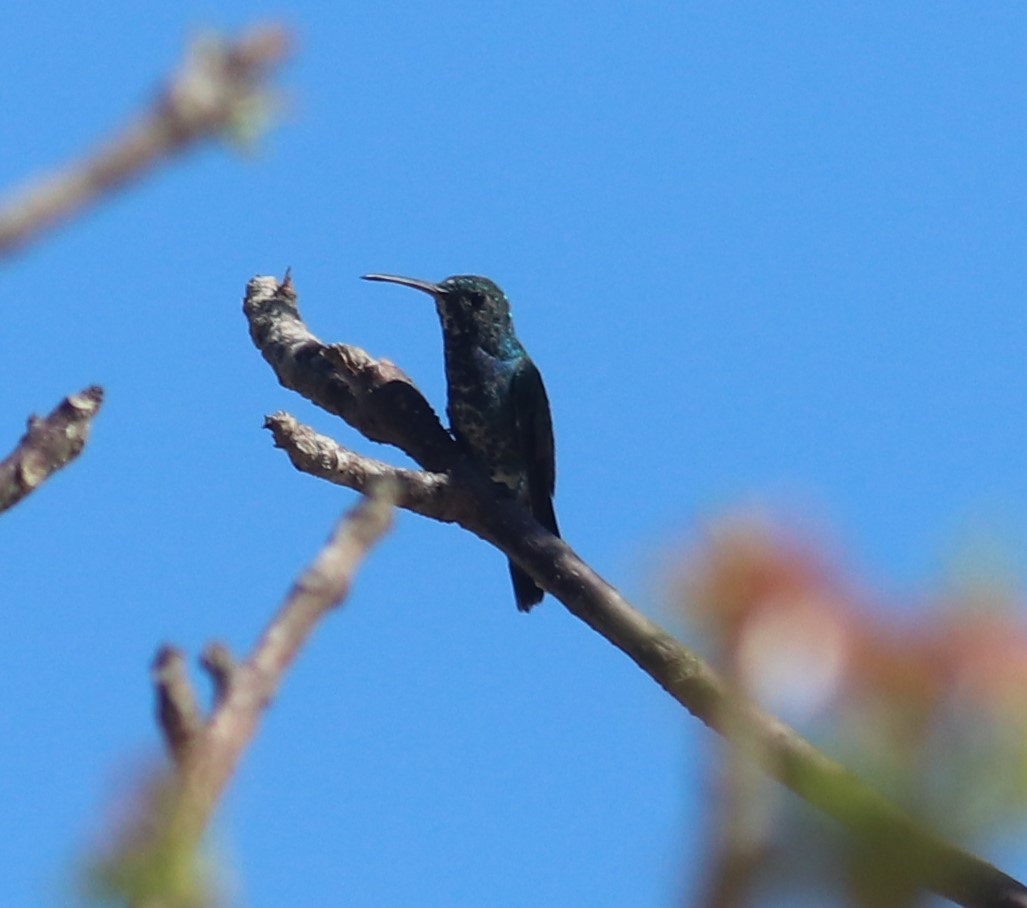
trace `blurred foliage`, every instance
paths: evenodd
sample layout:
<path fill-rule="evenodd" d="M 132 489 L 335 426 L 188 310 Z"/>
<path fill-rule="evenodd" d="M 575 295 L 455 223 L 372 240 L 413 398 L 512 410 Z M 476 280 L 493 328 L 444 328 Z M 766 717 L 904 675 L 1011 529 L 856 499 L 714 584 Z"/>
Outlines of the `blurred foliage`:
<path fill-rule="evenodd" d="M 950 593 L 909 604 L 873 595 L 840 568 L 816 541 L 758 516 L 742 515 L 711 525 L 674 570 L 674 601 L 714 644 L 714 657 L 738 692 L 788 721 L 914 817 L 941 835 L 960 841 L 981 840 L 1024 817 L 1027 789 L 1025 750 L 1027 743 L 1027 637 L 1017 592 L 986 574 Z M 750 904 L 758 891 L 834 897 L 850 905 L 907 906 L 923 898 L 914 885 L 922 859 L 907 842 L 871 829 L 861 838 L 830 828 L 728 746 L 717 766 L 716 832 L 712 837 L 705 904 L 723 906 Z"/>
<path fill-rule="evenodd" d="M 165 772 L 151 772 L 145 779 L 135 785 L 126 800 L 118 805 L 114 816 L 104 823 L 103 839 L 86 867 L 82 888 L 83 901 L 91 904 L 132 906 L 136 908 L 211 908 L 221 903 L 214 885 L 213 867 L 195 837 L 181 832 L 182 824 L 174 822 L 180 799 L 173 776 Z"/>

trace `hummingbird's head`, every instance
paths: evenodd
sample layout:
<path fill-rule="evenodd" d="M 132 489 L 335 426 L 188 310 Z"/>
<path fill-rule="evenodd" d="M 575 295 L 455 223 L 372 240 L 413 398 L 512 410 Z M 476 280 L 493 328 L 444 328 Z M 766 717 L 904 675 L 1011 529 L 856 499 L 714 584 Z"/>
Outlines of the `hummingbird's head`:
<path fill-rule="evenodd" d="M 434 298 L 445 336 L 453 341 L 461 336 L 473 341 L 489 352 L 500 353 L 502 344 L 513 342 L 513 330 L 509 303 L 503 291 L 492 281 L 484 277 L 472 275 L 458 275 L 449 277 L 437 284 L 422 280 L 382 274 L 368 274 L 363 279 L 395 283 L 417 289 L 429 294 Z"/>

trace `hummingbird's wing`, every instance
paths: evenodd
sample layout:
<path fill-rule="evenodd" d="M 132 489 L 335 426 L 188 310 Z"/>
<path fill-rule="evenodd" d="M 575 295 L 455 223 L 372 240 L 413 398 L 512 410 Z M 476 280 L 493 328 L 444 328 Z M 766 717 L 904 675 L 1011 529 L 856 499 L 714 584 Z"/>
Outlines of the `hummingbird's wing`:
<path fill-rule="evenodd" d="M 552 502 L 555 485 L 555 454 L 552 422 L 548 398 L 539 372 L 529 357 L 525 357 L 513 375 L 511 387 L 514 415 L 519 447 L 526 467 L 529 505 L 533 516 L 544 526 L 555 534 L 559 533 Z"/>
<path fill-rule="evenodd" d="M 527 478 L 527 505 L 537 521 L 553 533 L 559 535 L 552 499 L 555 485 L 555 456 L 552 423 L 548 399 L 539 371 L 526 355 L 515 370 L 511 382 L 511 397 L 517 444 Z M 519 610 L 527 612 L 542 599 L 544 594 L 529 575 L 511 561 L 509 566 Z"/>

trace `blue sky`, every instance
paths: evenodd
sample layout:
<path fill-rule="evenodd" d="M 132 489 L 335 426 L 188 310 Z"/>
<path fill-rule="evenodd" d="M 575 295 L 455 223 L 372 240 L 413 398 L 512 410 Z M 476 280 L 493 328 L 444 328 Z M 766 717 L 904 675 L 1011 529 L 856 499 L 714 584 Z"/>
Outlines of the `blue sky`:
<path fill-rule="evenodd" d="M 280 388 L 249 342 L 239 303 L 248 277 L 292 269 L 305 319 L 322 338 L 359 344 L 400 364 L 440 408 L 444 400 L 439 327 L 427 298 L 357 280 L 370 270 L 438 279 L 452 273 L 485 273 L 508 291 L 521 337 L 546 377 L 557 431 L 557 511 L 568 542 L 650 614 L 669 622 L 653 568 L 698 523 L 739 504 L 762 502 L 815 522 L 880 589 L 910 593 L 939 586 L 970 539 L 993 535 L 1019 565 L 1027 554 L 1027 472 L 1024 468 L 1027 251 L 1027 9 L 1016 4 L 388 3 L 362 4 L 112 3 L 23 5 L 6 10 L 0 74 L 0 184 L 8 187 L 90 145 L 140 107 L 192 32 L 278 17 L 297 29 L 299 52 L 280 83 L 286 99 L 279 126 L 248 155 L 205 147 L 6 265 L 0 447 L 12 447 L 28 415 L 95 381 L 109 394 L 85 457 L 0 522 L 5 627 L 0 722 L 0 860 L 10 904 L 56 904 L 110 801 L 158 751 L 146 670 L 157 644 L 168 639 L 195 652 L 214 637 L 243 652 L 353 495 L 295 472 L 261 429 L 262 414 L 283 408 L 362 451 L 403 462 Z M 709 736 L 628 661 L 549 600 L 528 617 L 515 613 L 503 558 L 459 531 L 405 514 L 363 570 L 347 608 L 328 622 L 291 673 L 240 773 L 216 828 L 245 905 L 667 905 L 693 890 L 701 845 Z M 1004 870 L 1024 876 L 1024 854 L 1003 850 Z"/>

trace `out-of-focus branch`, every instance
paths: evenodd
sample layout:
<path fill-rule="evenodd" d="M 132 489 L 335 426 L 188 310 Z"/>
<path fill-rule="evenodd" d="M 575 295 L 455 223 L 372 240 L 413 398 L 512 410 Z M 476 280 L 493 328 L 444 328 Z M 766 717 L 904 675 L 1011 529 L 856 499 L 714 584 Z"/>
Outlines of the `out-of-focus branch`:
<path fill-rule="evenodd" d="M 31 417 L 28 422 L 28 429 L 12 453 L 0 463 L 0 512 L 7 510 L 33 491 L 54 473 L 68 464 L 81 453 L 89 437 L 92 421 L 103 401 L 103 389 L 97 386 L 90 386 L 77 394 L 68 396 L 46 417 Z"/>
<path fill-rule="evenodd" d="M 214 696 L 214 706 L 219 707 L 231 691 L 238 665 L 227 647 L 219 642 L 213 642 L 205 646 L 200 658 L 201 666 L 211 679 Z"/>
<path fill-rule="evenodd" d="M 152 668 L 152 677 L 156 692 L 158 721 L 163 733 L 168 750 L 175 763 L 184 761 L 187 749 L 197 738 L 203 724 L 203 716 L 194 690 L 187 676 L 185 658 L 181 650 L 166 644 L 157 651 Z"/>
<path fill-rule="evenodd" d="M 264 84 L 270 70 L 284 60 L 290 42 L 282 26 L 255 27 L 232 43 L 205 36 L 193 44 L 180 68 L 150 105 L 133 122 L 91 154 L 16 191 L 0 208 L 0 259 L 32 240 L 44 231 L 77 214 L 105 194 L 137 178 L 162 161 L 189 148 L 202 139 L 234 131 L 241 134 L 244 127 L 257 121 L 270 103 Z"/>
<path fill-rule="evenodd" d="M 411 383 L 408 390 L 386 400 L 404 399 L 405 408 L 378 407 L 379 363 L 357 347 L 329 348 L 307 331 L 300 318 L 293 284 L 259 277 L 249 282 L 244 307 L 253 339 L 284 385 L 343 418 L 374 441 L 387 441 L 409 454 L 430 473 L 401 470 L 349 451 L 284 414 L 276 414 L 266 423 L 298 469 L 360 491 L 373 479 L 391 478 L 399 505 L 435 519 L 455 522 L 502 550 L 575 615 L 624 652 L 691 713 L 732 742 L 771 775 L 865 840 L 900 842 L 916 859 L 909 873 L 924 886 L 960 904 L 980 908 L 1027 905 L 1027 888 L 995 867 L 937 837 L 784 724 L 737 696 L 709 665 L 633 607 L 576 555 L 566 543 L 549 533 L 512 499 L 496 495 L 494 486 L 460 456 L 454 444 L 437 441 L 446 434 L 427 402 L 411 404 L 421 394 Z M 406 412 L 429 414 L 436 424 L 423 436 L 423 420 L 405 420 Z M 397 368 L 387 363 L 392 383 L 410 382 Z M 332 353 L 345 348 L 345 357 Z"/>
<path fill-rule="evenodd" d="M 392 489 L 381 483 L 340 521 L 322 550 L 300 576 L 246 660 L 237 663 L 221 643 L 206 647 L 201 663 L 214 682 L 214 701 L 209 716 L 202 715 L 180 651 L 166 645 L 159 650 L 153 668 L 158 723 L 175 768 L 150 781 L 141 795 L 139 810 L 128 817 L 128 825 L 115 836 L 115 844 L 93 869 L 91 885 L 103 898 L 145 908 L 209 904 L 203 864 L 198 858 L 198 845 L 218 802 L 288 668 L 320 620 L 346 597 L 358 565 L 392 522 Z"/>
<path fill-rule="evenodd" d="M 208 651 L 205 661 L 218 673 L 219 696 L 211 715 L 195 732 L 185 747 L 175 745 L 179 722 L 167 723 L 163 709 L 159 713 L 162 730 L 177 761 L 177 798 L 170 829 L 172 836 L 195 840 L 203 831 L 242 754 L 254 734 L 261 715 L 277 691 L 286 671 L 319 621 L 346 597 L 358 564 L 391 524 L 391 492 L 383 486 L 380 493 L 364 499 L 340 521 L 332 536 L 311 565 L 300 575 L 277 614 L 273 617 L 248 659 L 236 665 L 225 660 L 227 652 L 217 655 Z"/>

